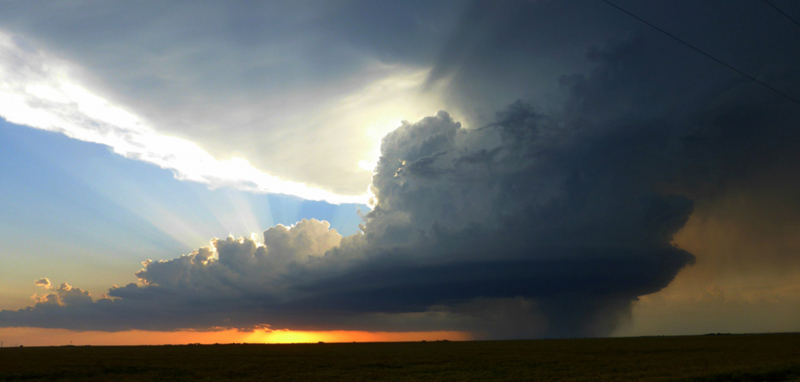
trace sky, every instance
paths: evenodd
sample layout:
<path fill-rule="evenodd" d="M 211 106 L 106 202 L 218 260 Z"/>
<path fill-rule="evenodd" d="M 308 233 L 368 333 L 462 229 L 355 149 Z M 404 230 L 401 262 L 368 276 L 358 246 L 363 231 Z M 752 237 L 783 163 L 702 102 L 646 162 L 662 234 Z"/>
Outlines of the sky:
<path fill-rule="evenodd" d="M 685 1 L 581 0 L 568 1 L 476 0 L 403 1 L 309 0 L 254 3 L 122 1 L 0 2 L 0 204 L 0 339 L 9 345 L 118 344 L 516 339 L 800 331 L 800 69 L 800 6 L 788 0 Z"/>

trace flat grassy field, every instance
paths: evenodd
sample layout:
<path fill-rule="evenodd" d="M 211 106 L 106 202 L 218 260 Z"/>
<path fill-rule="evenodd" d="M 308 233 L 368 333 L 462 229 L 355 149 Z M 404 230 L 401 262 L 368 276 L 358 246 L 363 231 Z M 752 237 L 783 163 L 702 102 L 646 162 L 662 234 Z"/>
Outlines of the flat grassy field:
<path fill-rule="evenodd" d="M 155 346 L 0 348 L 0 381 L 41 381 L 45 380 L 96 381 L 262 381 L 296 381 L 319 380 L 348 381 L 527 381 L 800 381 L 800 334 L 762 334 L 758 335 L 723 335 L 667 337 L 506 341 L 327 344 Z"/>

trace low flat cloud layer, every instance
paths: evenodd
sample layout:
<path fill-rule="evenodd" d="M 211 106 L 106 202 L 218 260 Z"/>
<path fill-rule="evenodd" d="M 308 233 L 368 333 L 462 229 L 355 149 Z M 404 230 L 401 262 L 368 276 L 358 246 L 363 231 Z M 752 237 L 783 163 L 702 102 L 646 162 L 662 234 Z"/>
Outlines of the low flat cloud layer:
<path fill-rule="evenodd" d="M 800 114 L 798 105 L 651 31 L 640 31 L 627 39 L 592 47 L 584 56 L 589 72 L 560 76 L 556 82 L 566 96 L 558 108 L 542 107 L 520 100 L 500 110 L 485 124 L 466 129 L 444 110 L 414 123 L 404 122 L 382 139 L 381 156 L 372 179 L 373 210 L 365 215 L 361 233 L 343 238 L 325 222 L 305 219 L 291 227 L 277 226 L 263 232 L 263 246 L 248 238 L 213 239 L 212 245 L 171 260 L 145 261 L 136 283 L 110 289 L 106 297 L 93 300 L 84 292 L 65 283 L 58 288 L 36 281 L 52 291 L 29 308 L 0 311 L 0 326 L 54 327 L 81 330 L 176 329 L 257 328 L 395 330 L 469 330 L 481 338 L 597 336 L 610 335 L 630 318 L 633 303 L 668 286 L 680 271 L 700 259 L 673 243 L 699 204 L 721 199 L 738 189 L 748 201 L 768 195 L 796 204 L 795 193 L 762 191 L 787 189 L 778 174 L 799 167 L 797 156 Z M 778 61 L 759 72 L 783 88 L 794 89 L 800 80 L 793 61 Z M 766 182 L 755 191 L 741 185 L 743 178 Z M 775 254 L 776 260 L 796 264 L 792 254 Z M 455 85 L 469 87 L 468 70 Z M 442 76 L 453 70 L 442 58 Z M 752 260 L 757 254 L 736 254 Z"/>

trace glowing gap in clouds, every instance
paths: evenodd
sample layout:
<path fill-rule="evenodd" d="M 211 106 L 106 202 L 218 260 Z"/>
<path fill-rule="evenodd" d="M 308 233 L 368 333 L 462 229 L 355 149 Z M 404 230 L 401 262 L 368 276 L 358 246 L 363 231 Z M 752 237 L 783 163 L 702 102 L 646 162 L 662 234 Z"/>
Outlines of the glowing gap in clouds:
<path fill-rule="evenodd" d="M 254 343 L 297 343 L 334 342 L 388 342 L 431 341 L 441 340 L 466 341 L 474 339 L 468 332 L 446 331 L 414 332 L 379 332 L 357 331 L 307 331 L 273 330 L 271 331 L 255 331 L 247 337 L 245 342 Z"/>
<path fill-rule="evenodd" d="M 205 331 L 185 331 L 163 332 L 134 330 L 118 332 L 106 332 L 90 331 L 78 332 L 62 329 L 22 328 L 0 328 L 0 336 L 7 346 L 19 345 L 30 346 L 58 346 L 73 343 L 77 345 L 154 345 L 199 343 L 204 344 L 225 343 L 267 343 L 271 344 L 284 343 L 347 342 L 392 342 L 449 340 L 454 341 L 463 341 L 472 340 L 472 336 L 466 332 L 444 331 L 420 332 L 377 332 L 355 331 L 322 331 L 258 330 L 251 332 L 242 332 L 235 330 Z"/>
<path fill-rule="evenodd" d="M 177 179 L 202 183 L 214 188 L 226 186 L 250 192 L 293 195 L 304 199 L 323 201 L 336 204 L 347 203 L 367 203 L 367 195 L 340 195 L 302 183 L 285 180 L 265 173 L 252 166 L 247 160 L 235 157 L 225 160 L 216 159 L 196 144 L 184 139 L 160 135 L 139 118 L 82 87 L 70 78 L 68 65 L 63 61 L 17 43 L 11 36 L 0 31 L 0 116 L 12 123 L 65 134 L 71 138 L 109 146 L 116 153 L 126 157 L 151 163 L 163 168 L 172 170 Z"/>

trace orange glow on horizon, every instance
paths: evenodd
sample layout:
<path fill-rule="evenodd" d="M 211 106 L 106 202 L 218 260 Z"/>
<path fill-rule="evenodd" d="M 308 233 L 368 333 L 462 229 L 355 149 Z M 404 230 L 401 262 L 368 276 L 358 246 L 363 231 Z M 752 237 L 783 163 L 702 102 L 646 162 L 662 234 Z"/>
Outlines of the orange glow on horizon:
<path fill-rule="evenodd" d="M 203 331 L 184 331 L 164 332 L 135 330 L 120 332 L 107 332 L 91 331 L 79 332 L 62 329 L 18 328 L 0 328 L 0 339 L 5 347 L 18 346 L 60 346 L 72 344 L 77 346 L 90 345 L 100 346 L 105 345 L 155 345 L 201 343 L 199 344 L 258 343 L 273 344 L 331 342 L 388 342 L 449 340 L 456 341 L 472 340 L 472 336 L 465 332 L 443 331 L 421 332 L 378 332 L 356 331 L 322 331 L 258 330 L 250 332 L 242 332 L 237 330 Z"/>
<path fill-rule="evenodd" d="M 424 340 L 431 341 L 447 339 L 447 340 L 460 341 L 471 340 L 472 336 L 467 332 L 444 331 L 420 332 L 378 332 L 356 331 L 302 331 L 277 330 L 273 331 L 258 331 L 251 333 L 247 342 L 256 343 L 308 343 L 321 342 L 389 342 L 420 341 Z"/>

